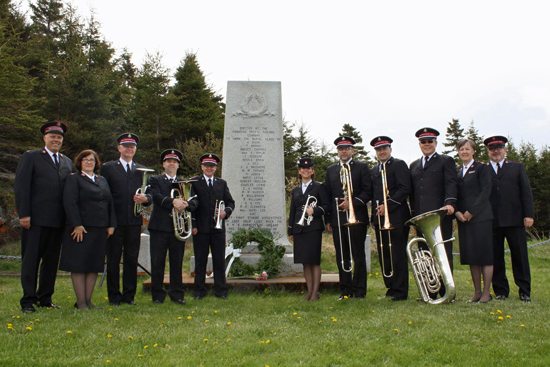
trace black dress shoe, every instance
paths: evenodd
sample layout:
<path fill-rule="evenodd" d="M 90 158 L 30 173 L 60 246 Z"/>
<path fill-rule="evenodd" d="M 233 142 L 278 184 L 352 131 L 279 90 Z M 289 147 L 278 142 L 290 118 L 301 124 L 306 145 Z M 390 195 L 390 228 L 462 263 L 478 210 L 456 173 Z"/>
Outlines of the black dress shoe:
<path fill-rule="evenodd" d="M 495 299 L 496 298 L 498 300 L 505 300 L 507 297 L 504 295 L 496 295 Z"/>
<path fill-rule="evenodd" d="M 53 304 L 54 303 L 50 302 L 48 303 L 38 303 L 38 307 L 43 307 L 50 308 L 61 309 L 61 306 Z"/>
<path fill-rule="evenodd" d="M 522 293 L 520 293 L 520 300 L 521 300 L 525 302 L 531 302 L 531 299 L 529 295 Z"/>
<path fill-rule="evenodd" d="M 112 306 L 120 306 L 121 304 L 121 302 L 119 301 L 111 301 L 110 304 Z"/>
<path fill-rule="evenodd" d="M 176 299 L 178 300 L 173 300 L 171 301 L 177 303 L 181 305 L 185 305 L 186 303 L 187 302 L 183 299 Z"/>
<path fill-rule="evenodd" d="M 153 303 L 156 304 L 161 304 L 164 302 L 161 300 L 154 300 Z"/>
<path fill-rule="evenodd" d="M 35 310 L 34 306 L 30 305 L 31 306 L 26 306 L 22 307 L 22 311 L 25 313 L 32 313 L 36 312 L 36 308 Z"/>
<path fill-rule="evenodd" d="M 132 300 L 128 301 L 122 301 L 125 303 L 130 305 L 134 305 L 134 306 L 138 304 L 134 301 Z"/>

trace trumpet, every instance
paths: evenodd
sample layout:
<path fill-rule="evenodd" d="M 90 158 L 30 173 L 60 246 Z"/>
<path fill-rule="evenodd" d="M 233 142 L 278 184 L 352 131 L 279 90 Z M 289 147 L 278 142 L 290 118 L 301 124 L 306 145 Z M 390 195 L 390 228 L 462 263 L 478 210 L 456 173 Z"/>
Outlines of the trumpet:
<path fill-rule="evenodd" d="M 216 200 L 214 219 L 215 223 L 216 221 L 215 229 L 221 229 L 223 228 L 222 223 L 223 225 L 223 218 L 221 218 L 221 210 L 225 210 L 225 204 L 223 200 L 220 201 Z"/>
<path fill-rule="evenodd" d="M 351 170 L 348 163 L 342 164 L 342 165 L 340 172 L 340 176 L 343 189 L 344 196 L 348 201 L 349 205 L 349 209 L 346 213 L 347 217 L 347 222 L 342 226 L 348 227 L 363 224 L 356 219 L 355 213 L 352 201 L 353 197 L 353 186 L 351 176 Z"/>
<path fill-rule="evenodd" d="M 306 213 L 308 206 L 311 206 L 312 208 L 316 207 L 317 203 L 317 199 L 314 196 L 308 195 L 306 202 L 303 209 L 303 213 L 300 219 L 296 224 L 302 226 L 309 226 L 311 222 L 313 219 L 313 215 L 309 215 L 306 219 Z M 311 203 L 309 203 L 309 202 L 311 198 Z"/>
<path fill-rule="evenodd" d="M 391 266 L 389 274 L 386 274 L 385 270 L 385 266 L 382 237 L 382 235 L 380 232 L 380 244 L 382 264 L 382 272 L 384 277 L 391 277 L 393 274 L 393 263 L 392 250 L 391 235 L 390 231 L 395 228 L 393 228 L 390 222 L 389 213 L 387 202 L 387 199 L 389 195 L 389 190 L 387 184 L 386 165 L 385 161 L 381 166 L 381 177 L 383 197 L 384 209 L 384 224 L 382 227 L 380 217 L 378 214 L 378 222 L 380 231 L 388 231 L 388 244 L 390 255 L 390 266 Z M 377 201 L 377 207 L 379 206 L 379 202 Z"/>
<path fill-rule="evenodd" d="M 420 294 L 425 303 L 436 304 L 449 303 L 454 299 L 456 292 L 453 277 L 444 245 L 444 242 L 453 241 L 455 237 L 445 240 L 442 239 L 441 225 L 441 220 L 446 214 L 446 210 L 440 209 L 419 215 L 409 220 L 405 225 L 413 225 L 420 229 L 424 235 L 426 239 L 418 237 L 412 239 L 407 245 L 407 253 Z M 430 293 L 437 293 L 441 288 L 442 282 L 445 286 L 445 295 L 435 300 L 430 298 Z M 418 242 L 425 242 L 429 250 L 423 250 L 418 247 Z M 414 257 L 412 253 L 414 244 L 417 244 L 417 250 Z"/>
<path fill-rule="evenodd" d="M 184 241 L 190 237 L 192 233 L 192 222 L 191 213 L 185 209 L 181 212 L 177 212 L 173 207 L 171 216 L 173 220 L 174 230 L 176 238 L 180 241 Z M 194 181 L 186 180 L 181 180 L 174 183 L 178 185 L 178 188 L 171 189 L 170 198 L 186 201 L 192 200 L 196 195 L 186 199 L 185 192 L 185 185 Z"/>
<path fill-rule="evenodd" d="M 136 168 L 137 171 L 143 172 L 142 181 L 142 186 L 136 190 L 135 195 L 141 194 L 145 195 L 148 187 L 147 182 L 149 178 L 155 170 L 144 168 Z M 139 204 L 135 203 L 134 206 L 134 216 L 137 217 L 141 216 L 148 220 L 150 217 L 150 213 L 144 208 L 143 204 Z"/>

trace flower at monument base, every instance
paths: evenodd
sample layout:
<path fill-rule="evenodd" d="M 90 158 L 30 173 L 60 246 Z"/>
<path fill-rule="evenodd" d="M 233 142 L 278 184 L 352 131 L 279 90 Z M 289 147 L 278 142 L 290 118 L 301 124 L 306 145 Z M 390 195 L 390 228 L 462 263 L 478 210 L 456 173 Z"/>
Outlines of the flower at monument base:
<path fill-rule="evenodd" d="M 256 281 L 262 281 L 267 280 L 268 276 L 266 272 L 267 271 L 263 271 L 261 275 L 257 273 L 254 274 Z"/>

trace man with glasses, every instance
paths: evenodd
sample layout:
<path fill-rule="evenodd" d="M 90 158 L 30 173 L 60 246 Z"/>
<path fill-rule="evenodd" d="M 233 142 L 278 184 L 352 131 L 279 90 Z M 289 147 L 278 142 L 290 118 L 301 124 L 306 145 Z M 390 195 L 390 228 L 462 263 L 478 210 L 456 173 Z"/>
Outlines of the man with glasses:
<path fill-rule="evenodd" d="M 43 149 L 32 150 L 24 153 L 17 167 L 14 186 L 16 206 L 22 231 L 21 236 L 22 259 L 21 270 L 21 280 L 23 291 L 23 296 L 19 302 L 24 313 L 35 313 L 34 303 L 40 307 L 55 308 L 61 308 L 52 302 L 62 240 L 62 235 L 65 225 L 65 213 L 62 202 L 63 192 L 66 177 L 73 171 L 73 164 L 71 159 L 59 153 L 67 128 L 65 123 L 57 121 L 43 123 L 41 130 L 45 145 Z"/>
<path fill-rule="evenodd" d="M 456 165 L 454 159 L 449 156 L 436 153 L 438 131 L 432 128 L 426 127 L 417 131 L 415 135 L 419 140 L 419 145 L 422 152 L 422 157 L 411 163 L 410 169 L 412 184 L 412 189 L 410 199 L 411 208 L 413 217 L 431 211 L 439 209 L 443 209 L 447 211 L 447 215 L 441 220 L 441 227 L 442 235 L 444 240 L 448 239 L 452 237 L 452 224 L 458 190 L 458 181 Z M 452 254 L 453 242 L 449 241 L 445 243 L 445 248 L 451 271 L 453 271 L 453 259 Z M 421 247 L 428 249 L 425 245 L 421 243 Z M 444 294 L 444 288 L 439 293 Z"/>
<path fill-rule="evenodd" d="M 509 296 L 510 289 L 506 274 L 504 255 L 504 239 L 506 239 L 510 250 L 514 280 L 519 289 L 519 299 L 530 303 L 531 279 L 525 228 L 533 227 L 534 222 L 534 206 L 532 193 L 523 163 L 506 160 L 506 148 L 507 138 L 503 136 L 493 136 L 484 140 L 484 144 L 488 147 L 491 167 L 492 187 L 490 199 L 493 212 L 493 249 L 494 257 L 493 290 L 498 300 L 503 300 Z"/>
<path fill-rule="evenodd" d="M 339 162 L 328 167 L 324 184 L 331 202 L 331 212 L 325 219 L 327 230 L 332 233 L 336 252 L 341 294 L 338 300 L 354 297 L 359 298 L 365 298 L 367 289 L 367 273 L 365 253 L 365 241 L 369 220 L 367 204 L 371 199 L 372 191 L 372 185 L 369 164 L 353 160 L 355 139 L 345 136 L 340 136 L 334 142 L 337 148 Z M 342 169 L 344 165 L 349 170 L 352 191 L 346 196 L 344 192 Z M 350 204 L 348 196 L 352 198 L 352 204 L 358 224 L 347 227 L 350 211 Z M 353 267 L 351 262 L 353 258 Z"/>
<path fill-rule="evenodd" d="M 119 306 L 122 302 L 132 305 L 136 304 L 134 300 L 137 288 L 137 269 L 141 238 L 142 216 L 134 217 L 134 204 L 150 205 L 152 201 L 151 195 L 135 194 L 142 185 L 142 173 L 135 169 L 145 167 L 132 161 L 140 139 L 137 135 L 130 133 L 124 133 L 117 138 L 117 148 L 120 154 L 120 158 L 102 165 L 100 175 L 104 177 L 109 184 L 114 203 L 117 222 L 117 227 L 113 236 L 109 237 L 107 247 L 107 286 L 109 302 L 114 306 Z M 123 256 L 123 268 L 122 293 L 120 289 L 120 262 Z"/>

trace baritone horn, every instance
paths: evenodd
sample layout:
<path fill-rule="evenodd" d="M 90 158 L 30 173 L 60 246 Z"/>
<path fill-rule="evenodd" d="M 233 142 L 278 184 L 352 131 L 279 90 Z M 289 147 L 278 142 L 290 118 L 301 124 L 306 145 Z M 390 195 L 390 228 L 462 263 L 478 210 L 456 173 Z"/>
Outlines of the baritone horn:
<path fill-rule="evenodd" d="M 310 207 L 315 208 L 317 204 L 317 200 L 314 196 L 308 195 L 306 202 L 304 206 L 303 213 L 300 219 L 296 224 L 302 226 L 308 226 L 310 225 L 312 220 L 313 220 L 313 215 L 308 215 L 306 218 L 306 212 L 309 205 Z M 310 201 L 311 199 L 311 203 L 309 203 Z"/>
<path fill-rule="evenodd" d="M 141 194 L 145 195 L 148 187 L 150 187 L 147 184 L 148 180 L 154 171 L 153 169 L 141 168 L 136 168 L 136 170 L 142 172 L 142 186 L 136 190 L 135 195 Z M 144 208 L 143 204 L 139 204 L 135 203 L 134 206 L 134 216 L 137 217 L 141 216 L 148 220 L 150 217 L 150 213 Z"/>
<path fill-rule="evenodd" d="M 178 213 L 173 207 L 171 216 L 173 220 L 174 230 L 176 238 L 180 241 L 184 241 L 190 237 L 192 233 L 192 220 L 190 211 L 184 210 Z M 178 186 L 178 188 L 174 188 L 171 190 L 170 197 L 174 199 L 178 199 L 183 201 L 187 201 L 191 200 L 196 197 L 196 195 L 187 199 L 185 192 L 185 186 L 189 183 L 194 181 L 188 180 L 180 180 L 175 182 Z"/>
<path fill-rule="evenodd" d="M 388 245 L 390 256 L 390 270 L 387 275 L 385 269 L 384 252 L 384 248 L 382 240 L 382 233 L 380 233 L 380 244 L 382 264 L 382 272 L 384 277 L 393 277 L 393 263 L 392 248 L 391 233 L 390 231 L 394 229 L 390 222 L 388 204 L 389 191 L 387 183 L 386 166 L 386 161 L 381 166 L 381 177 L 383 198 L 384 210 L 384 224 L 382 227 L 381 222 L 380 215 L 378 215 L 378 222 L 380 231 L 387 231 L 388 237 Z M 379 202 L 377 201 L 377 207 L 379 206 Z"/>
<path fill-rule="evenodd" d="M 223 200 L 220 201 L 216 200 L 214 219 L 215 223 L 216 221 L 215 229 L 222 229 L 223 227 L 223 218 L 221 218 L 221 210 L 225 210 L 225 204 Z"/>
<path fill-rule="evenodd" d="M 413 225 L 419 229 L 423 233 L 425 238 L 417 237 L 412 239 L 407 246 L 407 253 L 420 294 L 424 302 L 432 304 L 450 303 L 454 298 L 456 293 L 455 286 L 450 266 L 444 246 L 445 242 L 453 241 L 454 237 L 443 241 L 441 229 L 441 220 L 446 214 L 446 210 L 439 209 L 416 216 L 408 221 L 406 225 Z M 443 283 L 445 287 L 445 294 L 438 299 L 430 299 L 430 293 L 438 293 Z M 427 246 L 429 250 L 423 250 L 418 245 L 419 242 L 424 242 Z M 418 246 L 414 257 L 412 251 L 415 244 Z"/>

